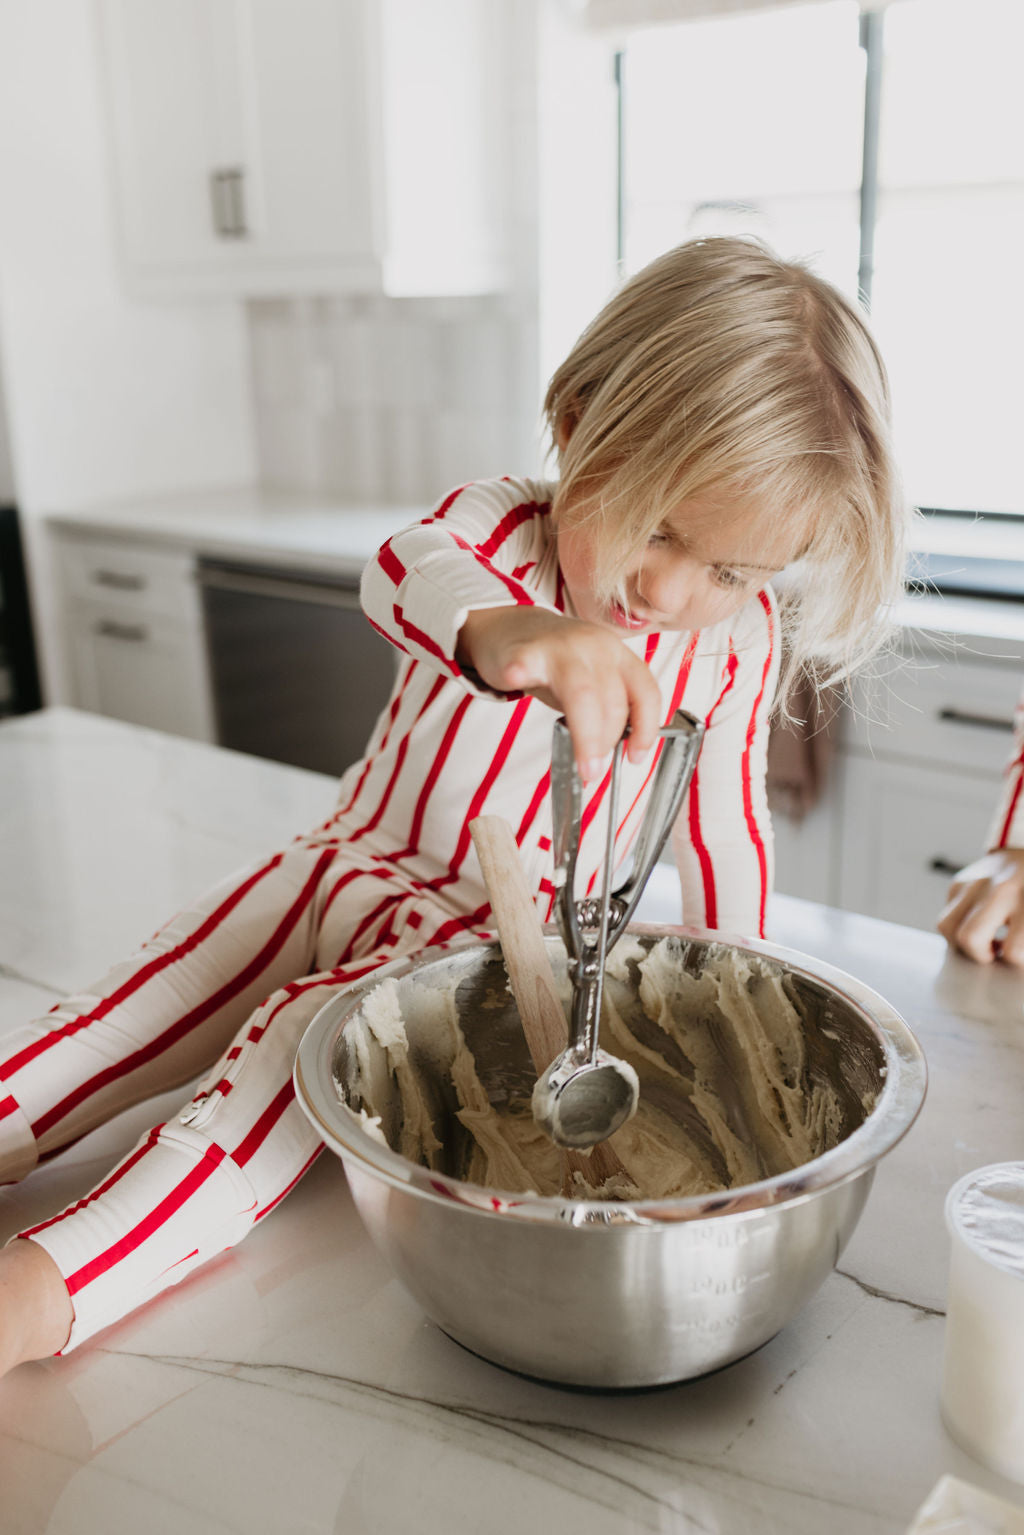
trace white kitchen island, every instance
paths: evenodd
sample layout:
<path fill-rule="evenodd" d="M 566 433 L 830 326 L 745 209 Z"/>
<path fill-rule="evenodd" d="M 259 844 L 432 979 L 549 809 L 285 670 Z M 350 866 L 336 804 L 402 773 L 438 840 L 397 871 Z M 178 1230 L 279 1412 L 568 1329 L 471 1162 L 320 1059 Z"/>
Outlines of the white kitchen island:
<path fill-rule="evenodd" d="M 633 1395 L 579 1394 L 522 1380 L 468 1354 L 425 1319 L 371 1245 L 351 1204 L 340 1162 L 325 1155 L 277 1212 L 235 1251 L 65 1358 L 21 1367 L 0 1384 L 0 1529 L 4 1535 L 98 1535 L 102 1532 L 387 1535 L 481 1535 L 715 1532 L 734 1535 L 898 1535 L 942 1473 L 951 1473 L 1024 1505 L 1024 1493 L 985 1471 L 949 1440 L 938 1414 L 947 1261 L 943 1198 L 957 1176 L 984 1163 L 1024 1156 L 1024 977 L 949 957 L 938 936 L 779 897 L 769 936 L 846 969 L 882 993 L 917 1030 L 930 1066 L 929 1096 L 917 1125 L 880 1167 L 863 1217 L 835 1272 L 797 1318 L 758 1353 L 704 1380 Z M 331 779 L 68 710 L 52 710 L 0 724 L 0 1030 L 13 1028 L 120 959 L 191 894 L 324 817 L 334 801 Z M 142 1131 L 186 1096 L 181 1091 L 127 1113 L 0 1196 L 0 1241 L 81 1195 Z M 669 870 L 640 913 L 656 921 L 677 917 Z"/>

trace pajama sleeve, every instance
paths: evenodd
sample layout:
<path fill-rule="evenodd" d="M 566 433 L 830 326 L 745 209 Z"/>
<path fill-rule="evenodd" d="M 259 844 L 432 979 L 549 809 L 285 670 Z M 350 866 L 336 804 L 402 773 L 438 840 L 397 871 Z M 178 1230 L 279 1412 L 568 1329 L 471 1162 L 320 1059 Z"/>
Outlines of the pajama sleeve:
<path fill-rule="evenodd" d="M 672 845 L 683 889 L 683 914 L 685 922 L 748 936 L 764 936 L 765 914 L 773 876 L 773 841 L 765 783 L 769 721 L 778 678 L 779 658 L 777 609 L 773 594 L 767 589 L 743 607 L 736 618 L 722 662 L 719 687 L 706 717 L 706 736 L 687 797 L 673 830 Z"/>
<path fill-rule="evenodd" d="M 478 678 L 463 671 L 455 657 L 458 635 L 469 611 L 506 605 L 550 605 L 538 594 L 537 577 L 555 558 L 548 526 L 549 502 L 542 494 L 545 488 L 519 479 L 477 482 L 450 493 L 429 517 L 389 539 L 364 571 L 361 588 L 362 608 L 371 622 L 396 648 L 460 681 L 470 693 L 491 694 Z"/>
<path fill-rule="evenodd" d="M 1007 847 L 1024 848 L 1024 690 L 1016 708 L 1013 748 L 1004 773 L 1002 789 L 985 847 L 990 850 Z"/>

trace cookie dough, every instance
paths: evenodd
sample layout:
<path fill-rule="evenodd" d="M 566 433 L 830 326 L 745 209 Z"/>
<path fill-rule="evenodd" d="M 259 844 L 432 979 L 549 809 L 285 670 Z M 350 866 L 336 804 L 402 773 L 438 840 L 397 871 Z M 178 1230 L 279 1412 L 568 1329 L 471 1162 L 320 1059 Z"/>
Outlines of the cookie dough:
<path fill-rule="evenodd" d="M 798 1167 L 837 1144 L 869 1110 L 872 1104 L 843 1087 L 840 1073 L 815 1065 L 815 1052 L 828 1051 L 827 1030 L 811 1021 L 788 977 L 749 954 L 726 946 L 710 950 L 702 973 L 694 974 L 681 962 L 678 940 L 664 937 L 648 948 L 627 933 L 609 956 L 602 1035 L 603 1046 L 631 1063 L 640 1078 L 639 1110 L 611 1140 L 632 1181 L 596 1190 L 578 1180 L 573 1198 L 661 1199 L 729 1190 Z M 441 1169 L 465 1181 L 504 1192 L 558 1195 L 563 1189 L 562 1154 L 532 1119 L 528 1093 L 487 1091 L 460 1025 L 453 994 L 422 1004 L 431 1007 L 429 1055 L 411 1053 L 396 981 L 387 978 L 371 991 L 347 1030 L 364 1127 L 408 1159 Z M 458 1167 L 453 1169 L 444 1123 L 453 1091 L 454 1116 L 465 1131 Z M 396 1085 L 401 1113 L 393 1108 Z"/>

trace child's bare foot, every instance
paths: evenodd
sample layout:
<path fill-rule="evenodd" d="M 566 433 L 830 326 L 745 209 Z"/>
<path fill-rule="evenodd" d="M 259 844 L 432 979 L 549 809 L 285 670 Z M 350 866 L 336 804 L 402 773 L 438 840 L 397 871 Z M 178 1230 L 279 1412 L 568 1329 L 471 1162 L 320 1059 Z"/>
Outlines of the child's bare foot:
<path fill-rule="evenodd" d="M 62 1275 L 45 1249 L 30 1239 L 18 1239 L 0 1251 L 0 1377 L 20 1362 L 45 1358 L 59 1351 L 67 1340 L 74 1317 L 72 1302 Z"/>

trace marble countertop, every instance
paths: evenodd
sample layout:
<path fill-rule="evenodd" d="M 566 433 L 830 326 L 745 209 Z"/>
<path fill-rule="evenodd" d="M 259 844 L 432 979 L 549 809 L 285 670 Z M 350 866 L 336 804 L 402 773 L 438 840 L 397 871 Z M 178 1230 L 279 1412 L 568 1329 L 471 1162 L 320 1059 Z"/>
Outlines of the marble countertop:
<path fill-rule="evenodd" d="M 46 522 L 55 530 L 87 537 L 109 537 L 192 551 L 201 556 L 279 566 L 283 568 L 332 571 L 341 576 L 358 575 L 369 558 L 390 535 L 426 514 L 430 507 L 350 503 L 306 492 L 246 486 L 133 500 L 49 515 Z"/>
<path fill-rule="evenodd" d="M 5 1535 L 89 1535 L 142 1528 L 150 1535 L 276 1535 L 292 1531 L 381 1535 L 510 1535 L 531 1529 L 568 1535 L 705 1532 L 747 1535 L 899 1535 L 940 1476 L 948 1472 L 1021 1504 L 1024 1494 L 974 1463 L 944 1432 L 938 1408 L 948 1254 L 942 1201 L 963 1171 L 1021 1155 L 1024 1090 L 1024 977 L 949 957 L 939 937 L 777 896 L 770 936 L 848 970 L 882 993 L 916 1029 L 930 1061 L 930 1093 L 917 1125 L 880 1166 L 865 1212 L 837 1268 L 797 1318 L 756 1354 L 706 1379 L 646 1394 L 586 1395 L 528 1382 L 468 1354 L 425 1319 L 370 1243 L 351 1204 L 340 1162 L 324 1156 L 280 1209 L 236 1250 L 65 1358 L 21 1367 L 0 1384 L 0 1523 Z M 0 723 L 0 1029 L 10 1029 L 100 973 L 197 890 L 322 818 L 334 800 L 331 779 L 71 711 L 55 710 Z M 140 1132 L 186 1096 L 181 1091 L 121 1116 L 15 1187 L 0 1191 L 0 1241 L 81 1195 Z M 641 913 L 651 921 L 675 918 L 674 875 L 662 868 Z"/>

